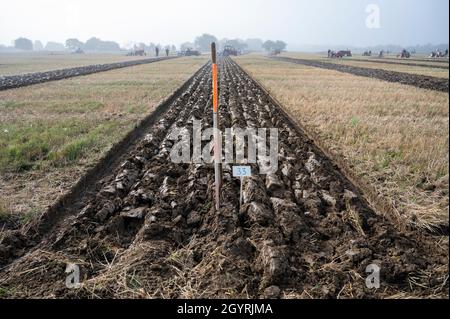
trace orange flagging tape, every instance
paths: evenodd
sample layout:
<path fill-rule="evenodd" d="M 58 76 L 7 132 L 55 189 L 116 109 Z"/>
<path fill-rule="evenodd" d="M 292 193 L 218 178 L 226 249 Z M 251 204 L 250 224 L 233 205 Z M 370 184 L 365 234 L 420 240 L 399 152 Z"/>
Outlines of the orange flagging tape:
<path fill-rule="evenodd" d="M 218 91 L 217 84 L 218 76 L 217 65 L 218 64 L 214 63 L 212 65 L 212 73 L 213 87 L 213 109 L 214 113 L 217 113 L 218 107 Z"/>

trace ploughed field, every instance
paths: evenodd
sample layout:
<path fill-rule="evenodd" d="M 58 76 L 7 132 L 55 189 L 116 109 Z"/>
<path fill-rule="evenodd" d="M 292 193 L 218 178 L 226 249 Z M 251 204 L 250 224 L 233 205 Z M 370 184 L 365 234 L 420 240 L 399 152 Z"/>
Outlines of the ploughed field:
<path fill-rule="evenodd" d="M 446 92 L 449 90 L 449 80 L 450 79 L 425 75 L 402 72 L 374 68 L 354 66 L 341 63 L 331 63 L 307 59 L 300 59 L 285 57 L 274 57 L 274 59 L 281 61 L 302 64 L 308 66 L 323 68 L 351 74 L 359 76 L 370 77 L 390 82 L 394 82 L 437 91 Z"/>
<path fill-rule="evenodd" d="M 118 142 L 123 143 L 125 136 L 137 126 L 164 101 L 199 69 L 206 63 L 207 59 L 202 57 L 188 58 L 190 57 L 173 59 L 127 67 L 94 74 L 7 90 L 0 91 L 0 230 L 7 228 L 18 229 L 41 212 L 69 190 L 87 171 L 94 170 L 97 162 Z"/>
<path fill-rule="evenodd" d="M 231 177 L 231 165 L 224 165 L 221 208 L 217 212 L 213 204 L 214 172 L 212 164 L 177 164 L 170 161 L 170 150 L 174 143 L 168 136 L 179 127 L 192 127 L 192 119 L 201 120 L 203 129 L 212 127 L 211 64 L 204 66 L 131 151 L 124 153 L 120 164 L 110 168 L 88 193 L 64 204 L 56 215 L 44 214 L 40 220 L 22 230 L 4 232 L 0 247 L 0 284 L 4 297 L 134 297 L 183 298 L 213 297 L 352 298 L 424 296 L 440 297 L 448 295 L 447 251 L 433 236 L 417 230 L 401 230 L 369 207 L 361 193 L 291 120 L 257 83 L 229 58 L 224 58 L 219 64 L 220 118 L 221 128 L 279 128 L 279 169 L 275 175 L 258 175 L 258 165 L 252 165 L 253 176 L 245 180 L 243 188 L 243 205 L 239 205 L 239 181 Z M 65 288 L 67 263 L 79 264 L 81 271 L 81 286 L 78 290 Z M 381 268 L 381 287 L 377 290 L 366 288 L 366 266 L 374 263 Z"/>
<path fill-rule="evenodd" d="M 41 83 L 51 81 L 59 80 L 83 75 L 87 75 L 95 73 L 133 66 L 156 62 L 168 59 L 170 57 L 163 57 L 159 58 L 143 59 L 103 64 L 99 64 L 70 68 L 48 71 L 15 75 L 0 77 L 0 91 L 15 88 Z"/>
<path fill-rule="evenodd" d="M 359 56 L 345 57 L 341 59 L 328 58 L 326 54 L 315 54 L 295 53 L 287 52 L 279 56 L 297 59 L 302 59 L 313 60 L 325 63 L 343 65 L 373 69 L 379 69 L 387 71 L 391 71 L 409 74 L 435 77 L 443 79 L 449 79 L 449 66 L 448 61 L 434 60 L 424 61 L 396 58 L 384 58 Z"/>
<path fill-rule="evenodd" d="M 418 67 L 434 68 L 438 69 L 447 70 L 449 69 L 448 62 L 447 64 L 441 63 L 446 61 L 426 62 L 422 62 L 406 60 L 392 60 L 380 58 L 356 58 L 349 61 L 354 62 L 365 62 L 383 64 L 398 65 Z"/>
<path fill-rule="evenodd" d="M 94 53 L 77 54 L 65 53 L 37 52 L 25 52 L 21 53 L 15 52 L 13 53 L 0 53 L 0 76 L 7 76 L 23 74 L 40 72 L 71 68 L 91 65 L 96 64 L 102 64 L 118 62 L 126 62 L 126 61 L 143 59 L 143 56 L 126 56 L 123 52 L 112 54 L 114 53 L 104 53 L 106 54 Z"/>

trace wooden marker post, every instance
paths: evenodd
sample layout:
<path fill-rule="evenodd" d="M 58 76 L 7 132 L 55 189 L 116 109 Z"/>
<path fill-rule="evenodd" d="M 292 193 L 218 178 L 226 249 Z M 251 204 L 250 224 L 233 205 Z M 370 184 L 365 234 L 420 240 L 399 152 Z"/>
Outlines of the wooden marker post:
<path fill-rule="evenodd" d="M 211 45 L 212 69 L 213 109 L 213 117 L 214 139 L 214 158 L 215 180 L 215 205 L 217 211 L 220 207 L 220 190 L 222 181 L 221 166 L 221 141 L 219 133 L 220 128 L 218 114 L 218 70 L 216 58 L 216 46 L 214 42 Z"/>

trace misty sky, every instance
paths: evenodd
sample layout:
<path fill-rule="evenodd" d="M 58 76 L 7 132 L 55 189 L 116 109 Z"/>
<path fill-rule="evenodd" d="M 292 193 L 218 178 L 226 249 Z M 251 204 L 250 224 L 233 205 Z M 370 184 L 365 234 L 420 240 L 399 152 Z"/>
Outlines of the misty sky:
<path fill-rule="evenodd" d="M 213 34 L 219 38 L 247 38 L 280 39 L 286 41 L 291 48 L 300 45 L 332 45 L 345 44 L 357 46 L 385 44 L 413 45 L 430 43 L 435 44 L 448 43 L 449 33 L 449 0 L 264 0 L 222 0 L 218 1 L 206 0 L 67 0 L 1 0 L 0 5 L 0 43 L 10 45 L 15 38 L 22 36 L 35 40 L 64 42 L 67 38 L 74 37 L 84 41 L 93 36 L 106 40 L 113 40 L 123 45 L 131 41 L 147 43 L 151 42 L 164 44 L 173 43 L 177 45 L 186 41 L 191 41 L 198 35 L 205 32 Z M 366 5 L 374 3 L 380 7 L 380 29 L 370 29 L 366 27 Z"/>

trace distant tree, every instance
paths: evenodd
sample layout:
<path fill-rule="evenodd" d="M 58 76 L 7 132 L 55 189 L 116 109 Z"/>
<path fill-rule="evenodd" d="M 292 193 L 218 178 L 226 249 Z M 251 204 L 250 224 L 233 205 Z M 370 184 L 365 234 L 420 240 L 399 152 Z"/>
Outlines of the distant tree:
<path fill-rule="evenodd" d="M 267 40 L 267 41 L 263 43 L 262 47 L 268 52 L 274 51 L 276 50 L 283 51 L 287 46 L 288 45 L 284 42 L 279 40 L 277 41 Z"/>
<path fill-rule="evenodd" d="M 145 50 L 146 45 L 144 44 L 146 43 L 142 43 L 142 42 L 140 43 L 136 45 L 135 44 L 135 49 L 141 50 Z"/>
<path fill-rule="evenodd" d="M 69 38 L 71 39 L 67 39 L 65 43 L 66 48 L 67 48 L 70 50 L 74 51 L 78 49 L 81 49 L 84 45 L 84 43 L 75 38 Z"/>
<path fill-rule="evenodd" d="M 174 52 L 178 51 L 177 50 L 176 46 L 174 45 L 171 46 L 171 51 Z"/>
<path fill-rule="evenodd" d="M 101 39 L 94 37 L 93 37 L 86 41 L 84 45 L 83 49 L 87 51 L 110 51 L 108 52 L 116 51 L 120 51 L 120 46 L 118 43 L 111 41 L 102 41 Z"/>
<path fill-rule="evenodd" d="M 261 39 L 255 38 L 253 39 L 247 39 L 246 42 L 248 51 L 249 50 L 254 51 L 258 51 L 262 50 L 263 41 Z"/>
<path fill-rule="evenodd" d="M 45 50 L 50 51 L 65 51 L 65 48 L 63 44 L 62 43 L 54 42 L 50 42 L 52 41 L 46 43 Z"/>
<path fill-rule="evenodd" d="M 33 50 L 33 45 L 32 41 L 26 38 L 21 37 L 21 38 L 16 39 L 14 42 L 14 47 L 17 49 L 30 51 Z"/>
<path fill-rule="evenodd" d="M 271 40 L 269 40 L 265 41 L 262 45 L 262 47 L 263 47 L 265 51 L 269 52 L 273 50 L 275 46 L 275 42 Z"/>
<path fill-rule="evenodd" d="M 107 51 L 109 52 L 120 51 L 120 45 L 117 43 L 113 41 L 101 41 L 100 44 L 98 51 Z"/>
<path fill-rule="evenodd" d="M 35 51 L 41 51 L 45 48 L 44 47 L 41 41 L 37 40 L 35 42 L 34 40 L 33 49 Z"/>
<path fill-rule="evenodd" d="M 93 37 L 89 39 L 88 39 L 84 45 L 84 50 L 89 51 L 98 51 L 100 46 L 101 41 L 99 38 Z"/>
<path fill-rule="evenodd" d="M 180 50 L 183 51 L 187 50 L 189 48 L 193 49 L 195 46 L 195 44 L 190 42 L 184 42 L 186 43 L 182 43 L 180 47 Z"/>
<path fill-rule="evenodd" d="M 154 43 L 150 43 L 147 47 L 147 51 L 151 54 L 154 54 L 155 52 L 156 45 Z"/>
<path fill-rule="evenodd" d="M 223 49 L 225 46 L 227 42 L 228 41 L 230 40 L 226 38 L 222 38 L 224 39 L 221 39 L 216 43 L 218 51 L 219 50 L 223 50 Z"/>
<path fill-rule="evenodd" d="M 279 40 L 275 42 L 275 49 L 281 51 L 285 50 L 287 46 L 288 45 L 284 42 Z"/>
<path fill-rule="evenodd" d="M 210 51 L 210 46 L 212 42 L 217 42 L 217 38 L 215 36 L 208 34 L 204 34 L 196 38 L 194 42 L 197 48 L 201 51 L 206 52 Z"/>

